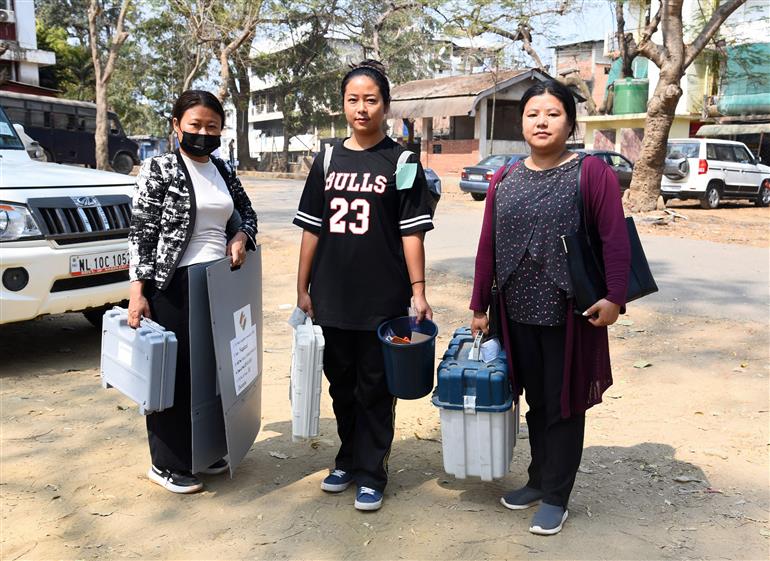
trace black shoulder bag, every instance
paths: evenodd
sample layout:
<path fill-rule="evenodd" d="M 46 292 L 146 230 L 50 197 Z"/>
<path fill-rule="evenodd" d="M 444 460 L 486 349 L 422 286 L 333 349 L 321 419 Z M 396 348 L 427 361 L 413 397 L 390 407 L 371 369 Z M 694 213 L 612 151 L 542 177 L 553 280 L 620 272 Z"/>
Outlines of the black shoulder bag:
<path fill-rule="evenodd" d="M 588 231 L 581 189 L 582 158 L 578 166 L 577 193 L 577 204 L 580 217 L 580 224 L 577 232 L 562 237 L 565 252 L 575 300 L 575 313 L 580 314 L 606 295 L 607 291 L 604 270 L 601 243 L 597 236 L 592 237 Z M 627 216 L 626 221 L 630 246 L 631 258 L 626 303 L 658 291 L 657 286 L 650 270 L 633 218 Z"/>

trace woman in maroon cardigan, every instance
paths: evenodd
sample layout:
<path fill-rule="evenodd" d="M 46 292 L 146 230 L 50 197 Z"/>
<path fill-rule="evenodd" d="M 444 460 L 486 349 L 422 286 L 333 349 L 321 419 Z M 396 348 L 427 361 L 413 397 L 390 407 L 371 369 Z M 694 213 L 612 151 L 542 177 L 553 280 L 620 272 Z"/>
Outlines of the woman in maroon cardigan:
<path fill-rule="evenodd" d="M 510 168 L 502 166 L 490 183 L 476 261 L 473 294 L 470 307 L 473 311 L 472 332 L 488 331 L 488 311 L 494 274 L 500 287 L 499 306 L 505 317 L 501 329 L 510 367 L 512 383 L 517 396 L 524 392 L 530 410 L 526 414 L 532 456 L 527 485 L 506 494 L 500 501 L 509 509 L 518 510 L 541 504 L 530 525 L 530 532 L 543 535 L 558 534 L 568 515 L 567 505 L 582 454 L 586 410 L 601 400 L 601 395 L 612 383 L 608 345 L 607 326 L 615 322 L 624 305 L 630 260 L 630 250 L 617 179 L 608 165 L 594 156 L 581 157 L 567 149 L 566 142 L 575 130 L 576 110 L 572 93 L 559 82 L 549 81 L 532 86 L 521 99 L 522 131 L 531 151 L 530 156 Z M 581 315 L 574 313 L 571 286 L 561 237 L 577 230 L 580 219 L 577 207 L 578 172 L 588 229 L 601 239 L 608 293 Z M 493 233 L 493 208 L 496 213 L 496 227 Z"/>

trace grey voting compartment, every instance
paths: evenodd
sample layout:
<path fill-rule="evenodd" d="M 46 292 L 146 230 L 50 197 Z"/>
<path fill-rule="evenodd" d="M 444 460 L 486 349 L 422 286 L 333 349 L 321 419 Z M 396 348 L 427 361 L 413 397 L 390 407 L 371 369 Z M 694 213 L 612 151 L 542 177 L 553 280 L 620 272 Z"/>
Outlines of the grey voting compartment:
<path fill-rule="evenodd" d="M 138 404 L 140 413 L 147 414 L 172 407 L 174 399 L 175 373 L 177 354 L 177 340 L 174 333 L 166 330 L 160 325 L 148 319 L 142 319 L 139 328 L 133 329 L 128 324 L 128 315 L 126 309 L 115 307 L 104 314 L 102 327 L 101 368 L 102 385 L 106 388 L 113 387 Z"/>
<path fill-rule="evenodd" d="M 225 431 L 231 474 L 242 460 L 255 441 L 261 424 L 262 354 L 263 344 L 262 287 L 261 249 L 258 245 L 255 251 L 247 253 L 244 264 L 235 269 L 231 269 L 229 257 L 206 267 L 211 322 L 219 388 L 224 416 Z"/>
<path fill-rule="evenodd" d="M 206 269 L 212 262 L 191 265 L 188 269 L 189 302 L 190 371 L 191 379 L 192 461 L 192 472 L 197 474 L 227 454 L 223 409 L 217 380 L 207 284 Z"/>

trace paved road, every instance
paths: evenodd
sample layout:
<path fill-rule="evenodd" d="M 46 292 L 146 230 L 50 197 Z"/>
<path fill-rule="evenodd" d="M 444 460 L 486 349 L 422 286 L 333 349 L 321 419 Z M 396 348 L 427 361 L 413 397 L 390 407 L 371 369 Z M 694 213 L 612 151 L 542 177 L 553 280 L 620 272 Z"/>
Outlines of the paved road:
<path fill-rule="evenodd" d="M 766 324 L 770 323 L 770 253 L 767 249 L 668 237 L 644 237 L 642 242 L 661 292 L 644 298 L 643 302 L 657 311 L 672 315 L 681 314 L 720 319 L 743 319 Z M 428 235 L 426 244 L 429 268 L 454 273 L 469 279 L 473 277 L 473 265 L 484 203 L 472 203 L 466 200 L 446 199 L 439 204 L 439 212 L 435 220 L 436 229 Z M 262 231 L 274 235 L 283 235 L 296 229 L 290 224 L 301 192 L 302 182 L 289 180 L 258 180 L 248 179 L 244 182 L 258 210 Z"/>

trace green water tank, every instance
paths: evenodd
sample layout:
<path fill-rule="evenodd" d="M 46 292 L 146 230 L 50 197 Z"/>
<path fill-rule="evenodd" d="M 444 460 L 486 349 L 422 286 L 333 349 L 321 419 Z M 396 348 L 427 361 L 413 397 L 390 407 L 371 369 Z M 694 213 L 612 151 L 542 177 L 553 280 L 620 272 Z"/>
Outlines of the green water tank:
<path fill-rule="evenodd" d="M 642 113 L 646 112 L 649 87 L 649 81 L 645 79 L 624 78 L 614 81 L 614 89 L 613 114 L 623 114 Z"/>

